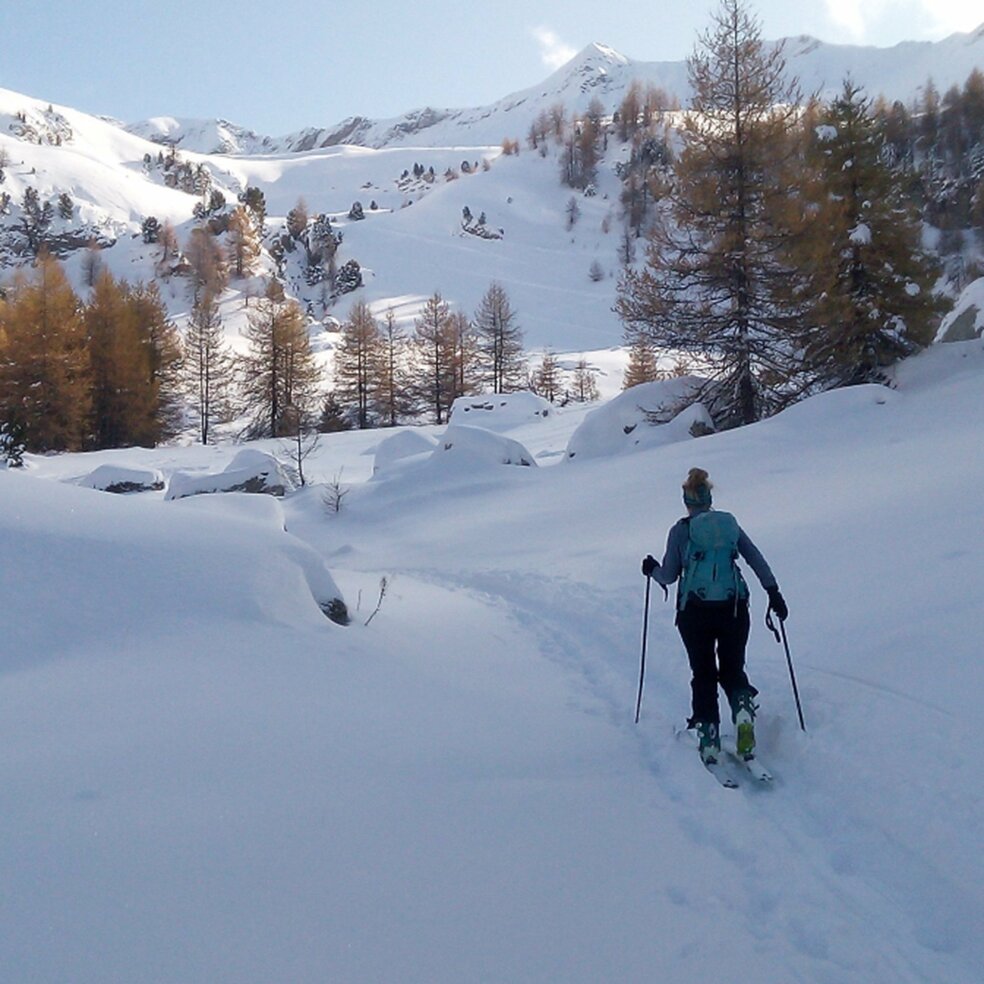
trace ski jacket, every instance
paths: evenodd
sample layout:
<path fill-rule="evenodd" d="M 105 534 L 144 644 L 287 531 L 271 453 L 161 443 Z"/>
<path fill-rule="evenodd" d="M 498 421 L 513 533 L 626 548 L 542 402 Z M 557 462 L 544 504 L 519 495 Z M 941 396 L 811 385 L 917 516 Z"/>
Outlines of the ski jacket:
<path fill-rule="evenodd" d="M 690 517 L 684 517 L 672 526 L 669 532 L 664 557 L 652 575 L 658 583 L 668 586 L 678 581 L 686 566 L 688 553 Z M 737 544 L 738 553 L 748 564 L 765 590 L 776 587 L 777 581 L 770 567 L 762 554 L 740 526 Z M 693 597 L 689 604 L 719 605 L 719 602 L 701 602 Z M 677 609 L 681 610 L 685 605 L 678 589 L 677 596 Z"/>

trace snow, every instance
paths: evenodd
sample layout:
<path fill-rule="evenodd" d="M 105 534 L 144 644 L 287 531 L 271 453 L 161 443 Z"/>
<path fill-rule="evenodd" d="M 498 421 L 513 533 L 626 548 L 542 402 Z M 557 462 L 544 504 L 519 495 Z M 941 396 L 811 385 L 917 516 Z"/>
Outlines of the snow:
<path fill-rule="evenodd" d="M 274 498 L 226 493 L 167 502 L 160 491 L 113 497 L 74 484 L 100 465 L 212 474 L 233 461 L 236 446 L 143 449 L 27 458 L 27 468 L 0 472 L 0 595 L 6 613 L 0 727 L 1 966 L 10 981 L 183 984 L 345 982 L 646 982 L 746 978 L 760 982 L 977 984 L 983 963 L 979 705 L 982 684 L 979 589 L 984 551 L 983 342 L 936 346 L 897 369 L 893 388 L 860 386 L 816 397 L 754 427 L 564 460 L 571 438 L 589 415 L 615 414 L 610 405 L 561 407 L 548 418 L 486 435 L 520 442 L 544 468 L 454 465 L 454 452 L 428 451 L 425 465 L 370 472 L 390 433 L 327 434 L 304 468 L 316 484 L 344 470 L 349 492 L 339 512 L 326 510 L 322 483 Z M 673 736 L 688 712 L 689 678 L 670 608 L 654 595 L 649 615 L 648 672 L 641 724 L 633 724 L 644 588 L 638 565 L 681 513 L 680 484 L 693 464 L 711 472 L 717 505 L 734 512 L 775 569 L 792 612 L 787 627 L 809 732 L 799 732 L 782 650 L 760 624 L 766 598 L 754 582 L 749 674 L 761 691 L 759 749 L 777 778 L 773 789 L 723 790 L 701 771 L 693 749 Z M 347 628 L 328 621 L 319 606 L 336 585 L 354 617 Z M 443 428 L 421 428 L 424 446 L 446 438 Z"/>
<path fill-rule="evenodd" d="M 984 276 L 973 281 L 962 291 L 953 308 L 944 318 L 937 333 L 937 341 L 965 341 L 984 335 Z"/>

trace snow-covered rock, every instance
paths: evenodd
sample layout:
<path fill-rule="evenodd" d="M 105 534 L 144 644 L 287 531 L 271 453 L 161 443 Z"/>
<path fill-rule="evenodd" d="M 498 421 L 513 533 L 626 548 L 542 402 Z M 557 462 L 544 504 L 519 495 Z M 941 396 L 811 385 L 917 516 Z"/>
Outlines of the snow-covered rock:
<path fill-rule="evenodd" d="M 549 401 L 530 392 L 520 392 L 507 394 L 489 394 L 458 398 L 453 402 L 449 418 L 455 425 L 463 424 L 498 431 L 507 430 L 539 420 L 548 419 L 554 412 L 553 405 Z"/>
<path fill-rule="evenodd" d="M 410 458 L 421 455 L 428 455 L 434 452 L 438 446 L 437 440 L 429 435 L 418 430 L 408 429 L 389 436 L 380 442 L 375 451 L 373 470 L 373 475 L 380 475 L 388 471 L 398 462 L 403 462 Z"/>
<path fill-rule="evenodd" d="M 295 487 L 281 464 L 273 455 L 253 449 L 243 449 L 230 463 L 224 471 L 218 473 L 200 474 L 178 471 L 172 474 L 165 497 L 168 501 L 189 496 L 225 492 L 259 493 L 281 497 Z"/>
<path fill-rule="evenodd" d="M 968 341 L 984 335 L 984 278 L 979 278 L 968 285 L 962 292 L 953 308 L 943 320 L 937 333 L 936 342 L 949 342 Z"/>
<path fill-rule="evenodd" d="M 683 440 L 707 434 L 714 430 L 710 416 L 702 404 L 689 402 L 702 381 L 690 375 L 644 384 L 630 388 L 612 400 L 589 413 L 571 437 L 567 447 L 567 458 L 596 458 Z"/>
<path fill-rule="evenodd" d="M 448 427 L 441 439 L 439 450 L 434 452 L 435 456 L 448 452 L 458 455 L 463 454 L 475 459 L 489 463 L 505 465 L 536 466 L 535 458 L 522 443 L 479 427 L 455 424 Z"/>
<path fill-rule="evenodd" d="M 164 489 L 164 481 L 162 473 L 155 469 L 144 469 L 105 464 L 99 466 L 79 480 L 78 484 L 82 487 L 115 493 L 127 493 Z"/>

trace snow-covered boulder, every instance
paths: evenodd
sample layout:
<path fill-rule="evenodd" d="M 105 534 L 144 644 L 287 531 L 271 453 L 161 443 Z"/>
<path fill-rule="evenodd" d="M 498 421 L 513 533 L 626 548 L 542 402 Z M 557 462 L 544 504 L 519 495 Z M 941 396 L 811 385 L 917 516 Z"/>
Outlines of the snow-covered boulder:
<path fill-rule="evenodd" d="M 77 482 L 82 487 L 120 494 L 164 489 L 164 480 L 161 472 L 153 469 L 140 469 L 107 464 L 99 466 Z"/>
<path fill-rule="evenodd" d="M 700 403 L 688 403 L 702 381 L 692 376 L 683 376 L 667 380 L 642 384 L 631 388 L 588 414 L 569 440 L 566 453 L 568 459 L 596 458 L 684 440 L 712 432 L 714 427 L 706 408 Z"/>
<path fill-rule="evenodd" d="M 510 438 L 488 431 L 483 428 L 461 425 L 450 425 L 441 437 L 439 450 L 434 452 L 434 456 L 449 452 L 459 455 L 466 455 L 472 459 L 489 463 L 503 465 L 536 466 L 534 457 L 523 444 Z"/>
<path fill-rule="evenodd" d="M 211 494 L 222 492 L 243 492 L 282 496 L 293 489 L 294 485 L 281 464 L 273 455 L 253 449 L 244 449 L 237 454 L 223 472 L 204 474 L 177 471 L 171 476 L 165 497 L 168 501 L 194 495 Z"/>
<path fill-rule="evenodd" d="M 429 435 L 417 430 L 407 429 L 389 436 L 380 442 L 375 451 L 373 475 L 380 475 L 392 469 L 395 464 L 420 455 L 429 455 L 437 449 L 438 441 Z"/>
<path fill-rule="evenodd" d="M 554 412 L 553 405 L 549 401 L 530 392 L 519 392 L 506 394 L 491 394 L 457 398 L 452 405 L 448 421 L 456 425 L 465 425 L 484 428 L 489 430 L 502 431 L 540 420 L 548 419 Z"/>
<path fill-rule="evenodd" d="M 984 278 L 979 278 L 968 285 L 961 293 L 954 307 L 942 321 L 936 337 L 936 342 L 951 342 L 968 341 L 984 336 Z"/>

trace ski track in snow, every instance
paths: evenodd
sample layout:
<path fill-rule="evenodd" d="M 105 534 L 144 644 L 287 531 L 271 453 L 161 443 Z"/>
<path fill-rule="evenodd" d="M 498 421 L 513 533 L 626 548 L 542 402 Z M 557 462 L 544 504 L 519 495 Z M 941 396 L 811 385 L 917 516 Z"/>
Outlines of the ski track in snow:
<path fill-rule="evenodd" d="M 675 636 L 654 628 L 650 610 L 650 648 L 655 641 L 664 652 L 649 650 L 642 720 L 638 730 L 632 724 L 633 679 L 641 643 L 629 630 L 632 620 L 623 592 L 600 592 L 596 586 L 564 579 L 501 571 L 451 577 L 435 571 L 412 571 L 413 575 L 451 590 L 472 592 L 518 623 L 535 642 L 536 651 L 579 681 L 578 711 L 602 717 L 638 746 L 639 754 L 659 793 L 675 806 L 678 827 L 697 852 L 714 852 L 729 870 L 729 897 L 715 896 L 724 920 L 734 923 L 737 908 L 743 933 L 764 945 L 789 940 L 810 969 L 780 978 L 822 984 L 883 980 L 906 984 L 927 984 L 941 980 L 973 982 L 976 970 L 948 956 L 964 947 L 984 960 L 984 950 L 976 940 L 975 899 L 939 880 L 939 874 L 923 857 L 897 842 L 892 832 L 856 810 L 832 811 L 824 756 L 814 739 L 802 739 L 787 721 L 759 719 L 760 748 L 777 749 L 780 737 L 795 748 L 795 754 L 782 756 L 786 781 L 779 773 L 770 788 L 760 788 L 738 769 L 741 792 L 716 789 L 700 772 L 695 751 L 685 742 L 686 756 L 675 751 L 672 737 L 675 704 L 686 717 L 685 657 Z M 700 910 L 708 901 L 683 885 L 666 887 L 666 896 L 674 905 Z M 899 700 L 915 701 L 910 695 L 841 674 Z M 810 764 L 814 788 L 802 767 Z M 762 753 L 771 768 L 774 760 Z"/>

